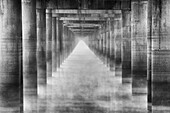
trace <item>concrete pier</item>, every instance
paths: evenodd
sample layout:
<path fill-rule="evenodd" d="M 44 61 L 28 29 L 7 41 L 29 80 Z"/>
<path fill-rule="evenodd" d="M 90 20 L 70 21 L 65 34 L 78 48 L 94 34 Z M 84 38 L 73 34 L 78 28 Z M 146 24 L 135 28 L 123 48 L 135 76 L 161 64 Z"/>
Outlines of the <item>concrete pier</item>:
<path fill-rule="evenodd" d="M 22 43 L 21 34 L 22 30 L 21 21 L 21 1 L 17 0 L 13 1 L 14 0 L 0 0 L 0 49 L 0 112 L 3 113 L 18 113 L 23 111 L 22 106 L 23 108 L 23 102 L 22 97 L 23 99 L 22 90 L 23 86 L 21 77 L 22 78 L 23 77 L 22 68 Z"/>
<path fill-rule="evenodd" d="M 147 17 L 148 19 L 147 14 L 148 3 L 147 1 L 143 1 L 137 2 L 139 1 L 133 1 L 132 4 L 132 40 L 132 76 L 132 93 L 137 94 L 146 94 L 147 92 Z"/>
<path fill-rule="evenodd" d="M 113 23 L 114 22 L 112 17 L 109 22 L 109 26 L 110 40 L 110 69 L 113 73 L 113 75 L 115 75 L 114 71 L 115 73 L 115 48 L 114 50 L 115 46 L 115 42 L 114 38 L 115 40 L 114 33 L 114 29 L 115 31 Z"/>
<path fill-rule="evenodd" d="M 37 59 L 36 54 L 37 48 L 37 44 L 36 25 L 36 1 L 34 0 L 22 0 L 22 34 L 23 56 L 23 79 L 24 105 L 24 113 L 36 113 L 37 109 Z"/>
<path fill-rule="evenodd" d="M 56 19 L 54 16 L 52 19 L 52 73 L 55 73 L 57 68 L 57 61 L 56 48 L 57 44 L 56 46 L 57 39 L 56 41 L 56 31 L 57 33 L 56 28 Z"/>
<path fill-rule="evenodd" d="M 162 1 L 161 0 L 155 1 L 157 0 L 153 0 L 149 2 L 149 14 L 148 12 L 149 18 L 149 32 L 148 36 L 149 41 L 147 42 L 150 42 L 149 45 L 150 50 L 148 56 L 150 56 L 150 59 L 147 61 L 151 64 L 147 66 L 151 68 L 148 68 L 148 72 L 150 72 L 148 76 L 149 82 L 148 87 L 150 92 L 149 93 L 149 98 L 148 100 L 150 109 L 154 111 L 155 110 L 161 110 L 162 112 L 165 110 L 170 110 L 169 108 L 170 106 L 169 98 L 170 98 L 169 94 L 170 90 L 169 88 L 170 84 L 169 80 L 170 70 L 169 72 L 170 64 L 170 41 L 169 37 L 170 35 L 169 30 L 170 24 L 168 20 L 170 19 L 169 11 L 170 1 L 166 0 Z"/>
<path fill-rule="evenodd" d="M 115 56 L 115 75 L 118 76 L 122 76 L 122 70 L 121 72 L 122 68 L 122 56 L 121 58 L 122 54 L 122 20 L 121 19 L 119 20 L 114 20 L 114 27 L 115 31 L 114 29 L 114 34 L 115 40 L 114 38 L 115 42 L 115 54 L 114 52 Z"/>
<path fill-rule="evenodd" d="M 56 20 L 56 54 L 57 60 L 56 58 L 57 62 L 56 60 L 57 64 L 57 70 L 60 66 L 60 40 L 59 35 L 60 37 L 59 33 L 60 35 L 60 30 L 59 21 L 59 17 L 57 17 Z"/>
<path fill-rule="evenodd" d="M 132 82 L 131 75 L 131 23 L 130 25 L 131 21 L 131 12 L 129 11 L 122 11 L 122 36 L 123 34 L 122 39 L 122 47 L 123 45 L 122 50 L 122 83 L 130 83 Z"/>
<path fill-rule="evenodd" d="M 52 77 L 52 14 L 51 9 L 46 9 L 46 65 L 47 73 L 47 77 Z"/>
<path fill-rule="evenodd" d="M 46 86 L 47 81 L 46 72 L 46 23 L 45 25 L 46 21 L 46 18 L 45 1 L 42 1 L 40 0 L 36 2 L 36 7 L 37 23 L 37 71 L 38 81 L 38 85 L 39 89 L 38 90 L 38 94 L 42 93 L 40 92 L 42 86 L 43 88 L 45 84 Z"/>

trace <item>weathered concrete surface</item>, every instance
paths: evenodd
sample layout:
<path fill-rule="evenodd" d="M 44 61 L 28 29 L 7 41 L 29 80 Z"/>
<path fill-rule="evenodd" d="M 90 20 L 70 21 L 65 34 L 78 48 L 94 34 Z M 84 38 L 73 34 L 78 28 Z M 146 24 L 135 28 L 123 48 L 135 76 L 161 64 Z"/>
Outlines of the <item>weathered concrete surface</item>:
<path fill-rule="evenodd" d="M 114 20 L 114 30 L 115 28 L 114 32 L 115 48 L 114 46 L 115 50 L 115 54 L 114 52 L 115 56 L 115 75 L 117 76 L 121 76 L 122 74 L 122 70 L 121 72 L 122 68 L 122 56 L 121 58 L 122 54 L 122 20 L 120 19 L 116 20 Z"/>
<path fill-rule="evenodd" d="M 21 1 L 19 0 L 7 0 L 0 0 L 0 49 L 0 112 L 3 113 L 19 113 L 21 108 L 21 113 L 22 111 L 22 104 L 23 106 L 22 99 L 23 98 L 22 91 L 22 87 L 23 85 L 21 80 L 22 76 L 22 67 L 21 69 L 22 61 L 22 51 L 21 32 L 22 28 L 21 23 Z"/>
<path fill-rule="evenodd" d="M 40 103 L 44 105 L 46 105 L 46 90 L 47 80 L 46 63 L 46 4 L 45 0 L 36 0 L 36 7 L 37 23 L 37 73 L 38 81 L 37 79 L 38 84 L 37 82 L 38 94 L 38 99 L 37 103 L 39 104 Z M 39 106 L 38 111 L 36 112 L 43 113 L 46 111 L 46 107 L 43 106 Z"/>
<path fill-rule="evenodd" d="M 22 27 L 23 49 L 23 81 L 24 87 L 23 85 L 24 95 L 24 113 L 36 113 L 37 109 L 37 71 L 37 61 L 36 57 L 37 45 L 36 26 L 36 1 L 34 0 L 22 0 Z"/>
<path fill-rule="evenodd" d="M 122 36 L 123 34 L 122 39 L 122 47 L 123 45 L 122 50 L 122 82 L 125 83 L 130 83 L 131 81 L 131 12 L 129 11 L 122 11 L 122 29 L 123 27 L 122 34 L 123 32 Z"/>
<path fill-rule="evenodd" d="M 135 1 L 131 4 L 132 6 L 132 42 L 132 78 L 132 83 L 133 93 L 135 93 L 146 94 L 147 92 L 147 56 L 147 5 L 148 7 L 147 1 L 139 1 L 141 2 Z"/>
<path fill-rule="evenodd" d="M 165 1 L 159 0 L 153 0 L 149 2 L 149 21 L 149 40 L 150 54 L 151 69 L 150 67 L 151 72 L 149 76 L 150 78 L 150 82 L 149 87 L 152 92 L 150 92 L 150 98 L 149 102 L 152 103 L 153 109 L 159 109 L 163 110 L 170 107 L 170 100 L 169 102 L 170 97 L 169 93 L 170 91 L 169 87 L 170 85 L 170 81 L 169 83 L 170 77 L 170 37 L 169 29 L 170 31 L 170 23 L 169 21 L 170 17 L 169 13 L 170 11 L 169 6 L 170 8 L 170 1 L 168 0 L 163 0 Z"/>
<path fill-rule="evenodd" d="M 109 22 L 110 38 L 110 69 L 113 73 L 114 76 L 116 74 L 114 73 L 115 71 L 115 43 L 114 30 L 115 30 L 114 27 L 114 19 L 111 19 Z"/>
<path fill-rule="evenodd" d="M 57 60 L 56 49 L 56 45 L 57 47 L 56 42 L 56 18 L 54 17 L 52 17 L 52 72 L 55 73 L 57 68 L 57 61 L 56 58 Z"/>
<path fill-rule="evenodd" d="M 46 67 L 47 71 L 47 77 L 52 77 L 52 16 L 51 9 L 46 9 L 46 65 L 47 69 Z"/>
<path fill-rule="evenodd" d="M 37 68 L 38 84 L 38 94 L 42 93 L 41 92 L 40 90 L 42 86 L 43 88 L 45 84 L 46 85 L 47 80 L 46 73 L 46 23 L 45 25 L 46 21 L 46 17 L 45 2 L 44 0 L 39 0 L 39 1 L 37 0 L 36 4 L 37 6 L 36 5 L 37 10 L 36 8 L 37 22 Z"/>
<path fill-rule="evenodd" d="M 57 60 L 56 58 L 57 62 L 56 60 L 57 64 L 57 70 L 60 66 L 60 41 L 59 38 L 60 40 L 59 35 L 59 30 L 60 32 L 59 28 L 60 30 L 59 23 L 59 18 L 57 16 L 56 21 L 56 54 Z"/>
<path fill-rule="evenodd" d="M 63 21 L 60 20 L 59 23 L 59 29 L 60 27 L 59 32 L 59 37 L 60 51 L 60 64 L 62 64 L 63 60 Z"/>

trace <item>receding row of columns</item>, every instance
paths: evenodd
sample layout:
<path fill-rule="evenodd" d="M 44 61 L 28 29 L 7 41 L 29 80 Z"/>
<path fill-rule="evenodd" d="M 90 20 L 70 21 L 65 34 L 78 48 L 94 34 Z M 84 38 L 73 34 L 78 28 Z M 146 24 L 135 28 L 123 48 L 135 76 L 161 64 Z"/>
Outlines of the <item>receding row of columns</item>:
<path fill-rule="evenodd" d="M 170 59 L 169 61 L 170 54 L 169 50 L 170 46 L 169 30 L 170 24 L 168 21 L 170 18 L 169 14 L 169 10 L 170 2 L 167 0 L 163 1 L 159 0 L 152 0 L 148 1 L 131 1 L 131 11 L 126 10 L 122 10 L 121 16 L 122 17 L 118 19 L 114 18 L 108 18 L 101 28 L 90 37 L 91 41 L 89 45 L 102 60 L 106 66 L 110 68 L 111 71 L 113 71 L 113 75 L 122 77 L 122 83 L 132 83 L 132 94 L 143 95 L 147 95 L 148 101 L 148 110 L 162 109 L 163 105 L 165 108 L 170 106 L 169 97 L 170 91 L 168 87 L 170 86 L 169 80 L 170 76 L 170 70 L 169 72 L 170 64 Z"/>
<path fill-rule="evenodd" d="M 52 74 L 55 73 L 62 63 L 72 51 L 75 45 L 75 40 L 74 35 L 68 28 L 63 25 L 63 21 L 59 20 L 59 17 L 52 17 L 51 9 L 47 9 L 45 0 L 1 0 L 0 9 L 0 71 L 0 112 L 11 113 L 15 112 L 16 113 L 33 113 L 37 112 L 37 98 L 45 93 L 42 89 L 48 85 L 48 78 L 52 77 Z"/>

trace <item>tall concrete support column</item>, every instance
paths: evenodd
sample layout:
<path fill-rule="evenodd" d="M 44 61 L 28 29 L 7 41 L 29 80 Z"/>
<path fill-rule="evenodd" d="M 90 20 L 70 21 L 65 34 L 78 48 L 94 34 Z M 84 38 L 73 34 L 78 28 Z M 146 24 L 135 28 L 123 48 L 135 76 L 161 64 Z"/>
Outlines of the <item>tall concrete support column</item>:
<path fill-rule="evenodd" d="M 38 94 L 43 93 L 40 90 L 41 88 L 45 86 L 47 81 L 46 78 L 46 23 L 45 25 L 46 21 L 46 13 L 45 4 L 45 0 L 37 0 L 36 5 L 37 23 L 37 68 L 38 84 Z"/>
<path fill-rule="evenodd" d="M 103 33 L 104 37 L 104 41 L 105 39 L 104 44 L 104 64 L 107 65 L 107 36 L 106 27 L 106 23 L 104 26 L 104 35 Z"/>
<path fill-rule="evenodd" d="M 52 19 L 52 72 L 55 73 L 57 68 L 57 61 L 56 58 L 57 60 L 56 55 L 56 19 L 54 16 Z"/>
<path fill-rule="evenodd" d="M 0 112 L 3 113 L 17 113 L 22 112 L 22 101 L 23 97 L 22 92 L 22 65 L 22 50 L 21 33 L 22 29 L 21 22 L 21 1 L 19 0 L 0 0 L 0 49 Z"/>
<path fill-rule="evenodd" d="M 62 64 L 63 60 L 63 21 L 59 20 L 59 45 L 60 49 L 59 47 L 60 51 L 60 66 Z"/>
<path fill-rule="evenodd" d="M 115 39 L 114 34 L 114 20 L 112 19 L 110 19 L 109 23 L 109 27 L 110 41 L 110 71 L 115 72 L 115 40 L 114 37 Z M 112 74 L 115 75 L 115 74 L 116 73 Z"/>
<path fill-rule="evenodd" d="M 170 100 L 169 102 L 170 97 L 169 93 L 170 93 L 170 47 L 170 32 L 169 34 L 170 28 L 170 24 L 169 19 L 170 21 L 170 14 L 169 16 L 170 8 L 169 10 L 170 5 L 170 1 L 168 0 L 150 0 L 148 5 L 149 9 L 149 16 L 148 20 L 149 22 L 149 31 L 148 36 L 149 42 L 148 49 L 150 50 L 148 55 L 150 59 L 148 59 L 148 82 L 149 80 L 148 89 L 148 98 L 149 96 L 148 101 L 151 107 L 151 102 L 152 104 L 152 109 L 163 110 L 162 112 L 166 110 L 167 107 L 169 110 L 170 104 Z"/>
<path fill-rule="evenodd" d="M 131 5 L 132 5 L 132 41 L 132 77 L 132 93 L 135 94 L 146 94 L 147 92 L 147 11 L 148 5 L 147 1 L 133 1 Z"/>
<path fill-rule="evenodd" d="M 107 66 L 110 67 L 110 37 L 109 24 L 110 18 L 107 22 L 107 29 L 106 27 L 107 31 L 106 33 L 107 45 Z"/>
<path fill-rule="evenodd" d="M 59 17 L 56 17 L 56 56 L 57 60 L 56 58 L 57 65 L 57 68 L 61 67 L 60 66 L 60 41 L 59 38 L 60 40 L 59 35 L 59 28 L 60 30 L 59 23 Z"/>
<path fill-rule="evenodd" d="M 100 40 L 100 56 L 102 59 L 103 53 L 103 38 L 101 33 L 100 35 L 101 39 Z"/>
<path fill-rule="evenodd" d="M 37 83 L 38 87 L 38 111 L 36 112 L 45 113 L 46 111 L 46 93 L 47 95 L 46 86 L 47 81 L 46 72 L 46 4 L 45 0 L 36 0 L 36 7 L 37 23 L 37 75 L 38 79 Z"/>
<path fill-rule="evenodd" d="M 115 28 L 114 33 L 114 35 L 115 39 L 114 37 L 115 45 L 115 54 L 114 52 L 115 56 L 115 75 L 117 76 L 121 76 L 122 72 L 122 56 L 121 58 L 122 54 L 122 19 L 116 19 L 118 20 L 114 20 L 114 27 L 115 25 L 114 30 Z"/>
<path fill-rule="evenodd" d="M 102 41 L 100 33 L 99 35 L 100 36 L 99 43 L 99 57 L 101 58 L 102 45 Z"/>
<path fill-rule="evenodd" d="M 36 57 L 37 45 L 36 26 L 36 1 L 34 0 L 22 0 L 22 24 L 23 30 L 22 28 L 23 46 L 23 75 L 24 93 L 24 112 L 27 113 L 36 113 L 37 109 L 37 61 Z"/>
<path fill-rule="evenodd" d="M 53 10 L 49 9 L 46 9 L 46 63 L 47 77 L 52 77 L 52 12 L 51 11 Z"/>
<path fill-rule="evenodd" d="M 123 30 L 122 45 L 123 46 L 122 51 L 122 83 L 131 83 L 132 79 L 131 81 L 131 12 L 129 11 L 122 11 L 122 15 L 123 25 L 122 23 Z"/>
<path fill-rule="evenodd" d="M 102 29 L 102 34 L 101 34 L 103 42 L 102 53 L 102 59 L 104 63 L 104 59 L 105 49 L 105 42 L 103 30 Z"/>

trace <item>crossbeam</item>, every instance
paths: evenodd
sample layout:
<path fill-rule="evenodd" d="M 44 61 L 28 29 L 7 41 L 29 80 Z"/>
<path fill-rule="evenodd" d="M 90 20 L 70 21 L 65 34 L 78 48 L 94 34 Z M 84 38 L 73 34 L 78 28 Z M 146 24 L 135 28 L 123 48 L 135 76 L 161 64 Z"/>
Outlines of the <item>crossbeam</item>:
<path fill-rule="evenodd" d="M 73 25 L 72 26 L 68 26 L 66 27 L 73 28 L 81 27 L 85 28 L 83 27 L 88 28 L 94 28 L 95 26 L 95 28 L 99 26 L 87 25 L 75 25 L 77 26 Z"/>
<path fill-rule="evenodd" d="M 80 18 L 76 17 L 77 18 L 69 17 L 61 17 L 60 20 L 69 21 L 79 21 L 77 20 L 84 21 L 106 21 L 106 19 L 97 17 L 87 17 L 83 18 L 85 17 Z"/>
<path fill-rule="evenodd" d="M 54 9 L 53 8 L 52 13 L 61 14 L 80 14 L 78 13 L 85 14 L 120 14 L 121 12 L 121 10 L 88 10 L 82 9 L 84 10 L 80 10 L 72 9 L 74 10 L 66 9 Z"/>
<path fill-rule="evenodd" d="M 75 32 L 76 31 L 82 32 L 87 31 L 96 31 L 96 29 L 72 29 L 70 30 Z"/>
<path fill-rule="evenodd" d="M 81 26 L 79 25 L 84 26 L 100 26 L 100 24 L 88 23 L 80 23 L 82 24 L 78 23 L 66 23 L 67 26 Z"/>

